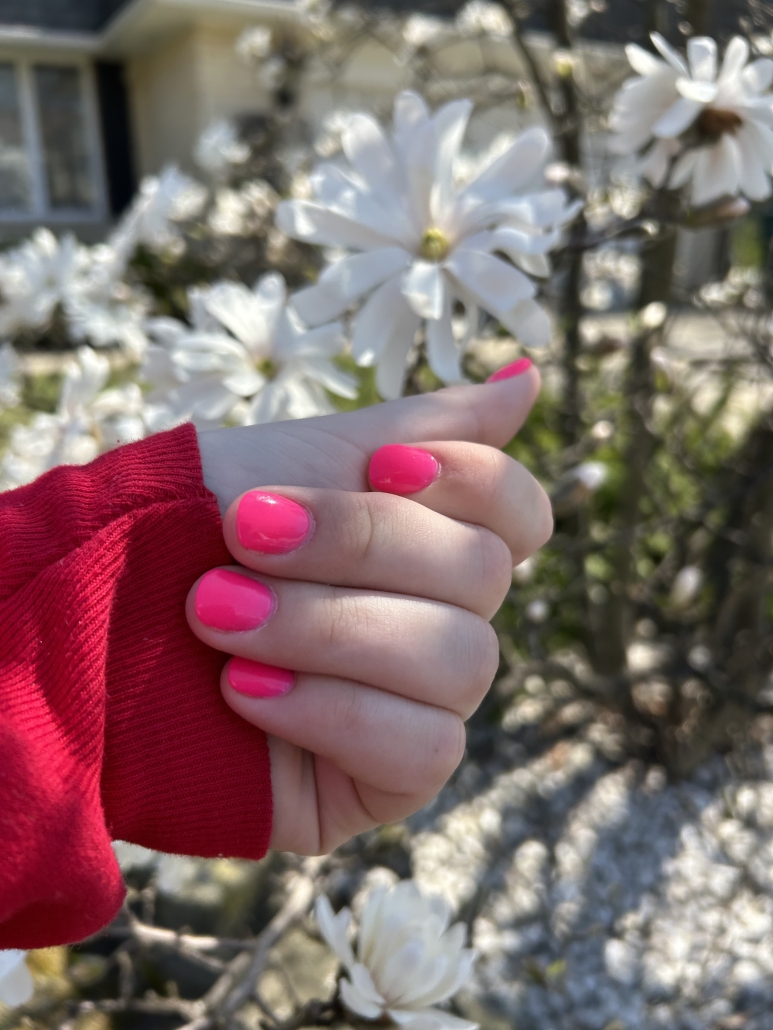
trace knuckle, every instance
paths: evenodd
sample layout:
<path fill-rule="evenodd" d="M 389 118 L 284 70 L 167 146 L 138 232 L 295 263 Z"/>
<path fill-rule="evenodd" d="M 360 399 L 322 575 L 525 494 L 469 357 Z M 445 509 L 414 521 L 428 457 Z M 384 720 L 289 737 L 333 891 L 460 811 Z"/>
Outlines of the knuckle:
<path fill-rule="evenodd" d="M 534 507 L 534 533 L 536 542 L 535 549 L 538 549 L 546 544 L 552 537 L 554 528 L 554 520 L 551 502 L 544 488 L 535 480 L 536 489 Z"/>
<path fill-rule="evenodd" d="M 503 477 L 507 464 L 512 460 L 500 451 L 490 447 L 484 447 L 477 456 L 474 469 L 475 481 L 474 485 L 478 495 L 486 506 L 496 505 L 501 489 Z"/>
<path fill-rule="evenodd" d="M 477 533 L 478 545 L 478 557 L 476 565 L 481 571 L 483 593 L 488 597 L 495 598 L 497 608 L 507 594 L 511 584 L 513 560 L 510 549 L 503 539 L 489 530 L 482 529 Z"/>
<path fill-rule="evenodd" d="M 464 724 L 458 716 L 445 710 L 435 710 L 432 731 L 428 736 L 427 745 L 424 751 L 424 766 L 422 780 L 426 787 L 435 792 L 441 788 L 462 761 L 466 745 L 466 734 Z"/>
<path fill-rule="evenodd" d="M 490 687 L 499 666 L 499 646 L 497 636 L 492 626 L 482 618 L 470 615 L 463 645 L 466 651 L 465 659 L 458 662 L 457 701 L 466 718 L 475 710 Z"/>
<path fill-rule="evenodd" d="M 389 548 L 397 526 L 397 516 L 395 500 L 387 495 L 373 494 L 350 495 L 352 510 L 342 520 L 342 530 L 347 536 L 345 543 L 346 552 L 350 558 L 359 563 L 366 564 L 372 561 L 376 555 Z"/>

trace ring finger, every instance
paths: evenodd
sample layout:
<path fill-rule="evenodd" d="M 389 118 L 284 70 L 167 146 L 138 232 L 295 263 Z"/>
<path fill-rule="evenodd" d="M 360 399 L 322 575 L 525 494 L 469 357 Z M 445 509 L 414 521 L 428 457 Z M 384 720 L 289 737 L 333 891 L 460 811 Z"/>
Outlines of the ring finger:
<path fill-rule="evenodd" d="M 196 583 L 188 596 L 187 613 L 190 626 L 202 642 L 227 653 L 297 672 L 330 676 L 367 683 L 418 701 L 447 708 L 466 719 L 476 708 L 492 681 L 498 665 L 498 644 L 495 632 L 485 620 L 461 608 L 416 597 L 254 576 L 245 570 L 229 569 L 211 570 Z"/>

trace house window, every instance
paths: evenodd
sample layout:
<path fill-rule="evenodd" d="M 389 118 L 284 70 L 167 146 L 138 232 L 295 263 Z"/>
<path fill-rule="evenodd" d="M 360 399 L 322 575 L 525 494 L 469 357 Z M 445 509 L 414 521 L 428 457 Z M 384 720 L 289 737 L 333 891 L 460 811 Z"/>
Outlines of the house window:
<path fill-rule="evenodd" d="M 95 217 L 103 213 L 103 196 L 95 101 L 90 70 L 86 65 L 49 61 L 0 60 L 0 221 L 34 219 L 74 219 Z"/>
<path fill-rule="evenodd" d="M 0 209 L 5 208 L 27 210 L 30 200 L 28 155 L 24 144 L 19 93 L 16 73 L 13 65 L 9 63 L 0 63 Z"/>

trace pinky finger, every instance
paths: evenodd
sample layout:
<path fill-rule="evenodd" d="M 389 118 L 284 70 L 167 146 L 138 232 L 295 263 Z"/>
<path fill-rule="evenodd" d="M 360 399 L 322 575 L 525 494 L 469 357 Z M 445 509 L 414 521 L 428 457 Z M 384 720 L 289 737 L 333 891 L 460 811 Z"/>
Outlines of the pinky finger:
<path fill-rule="evenodd" d="M 234 682 L 243 692 L 250 665 L 261 671 L 267 667 L 237 658 L 227 664 L 222 675 L 221 685 L 225 700 L 239 715 L 271 735 L 328 760 L 363 787 L 392 795 L 419 796 L 427 800 L 436 794 L 460 762 L 464 753 L 465 735 L 463 721 L 451 711 L 412 700 L 363 684 L 337 678 L 298 673 L 290 690 L 270 697 L 248 696 L 234 688 Z M 396 814 L 373 810 L 372 815 L 378 821 L 396 818 Z"/>

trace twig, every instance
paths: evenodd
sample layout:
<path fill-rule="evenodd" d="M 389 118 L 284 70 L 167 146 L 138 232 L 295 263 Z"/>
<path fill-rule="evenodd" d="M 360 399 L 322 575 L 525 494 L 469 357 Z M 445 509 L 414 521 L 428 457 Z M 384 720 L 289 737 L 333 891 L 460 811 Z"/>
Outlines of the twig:
<path fill-rule="evenodd" d="M 254 939 L 249 950 L 244 950 L 230 962 L 221 976 L 212 987 L 196 1004 L 195 1015 L 179 1030 L 206 1030 L 215 1025 L 225 1025 L 237 1010 L 252 996 L 265 966 L 269 951 L 293 922 L 301 918 L 309 911 L 314 895 L 314 878 L 324 860 L 320 858 L 311 858 L 304 861 L 302 873 L 298 874 L 284 904 L 265 929 Z"/>

